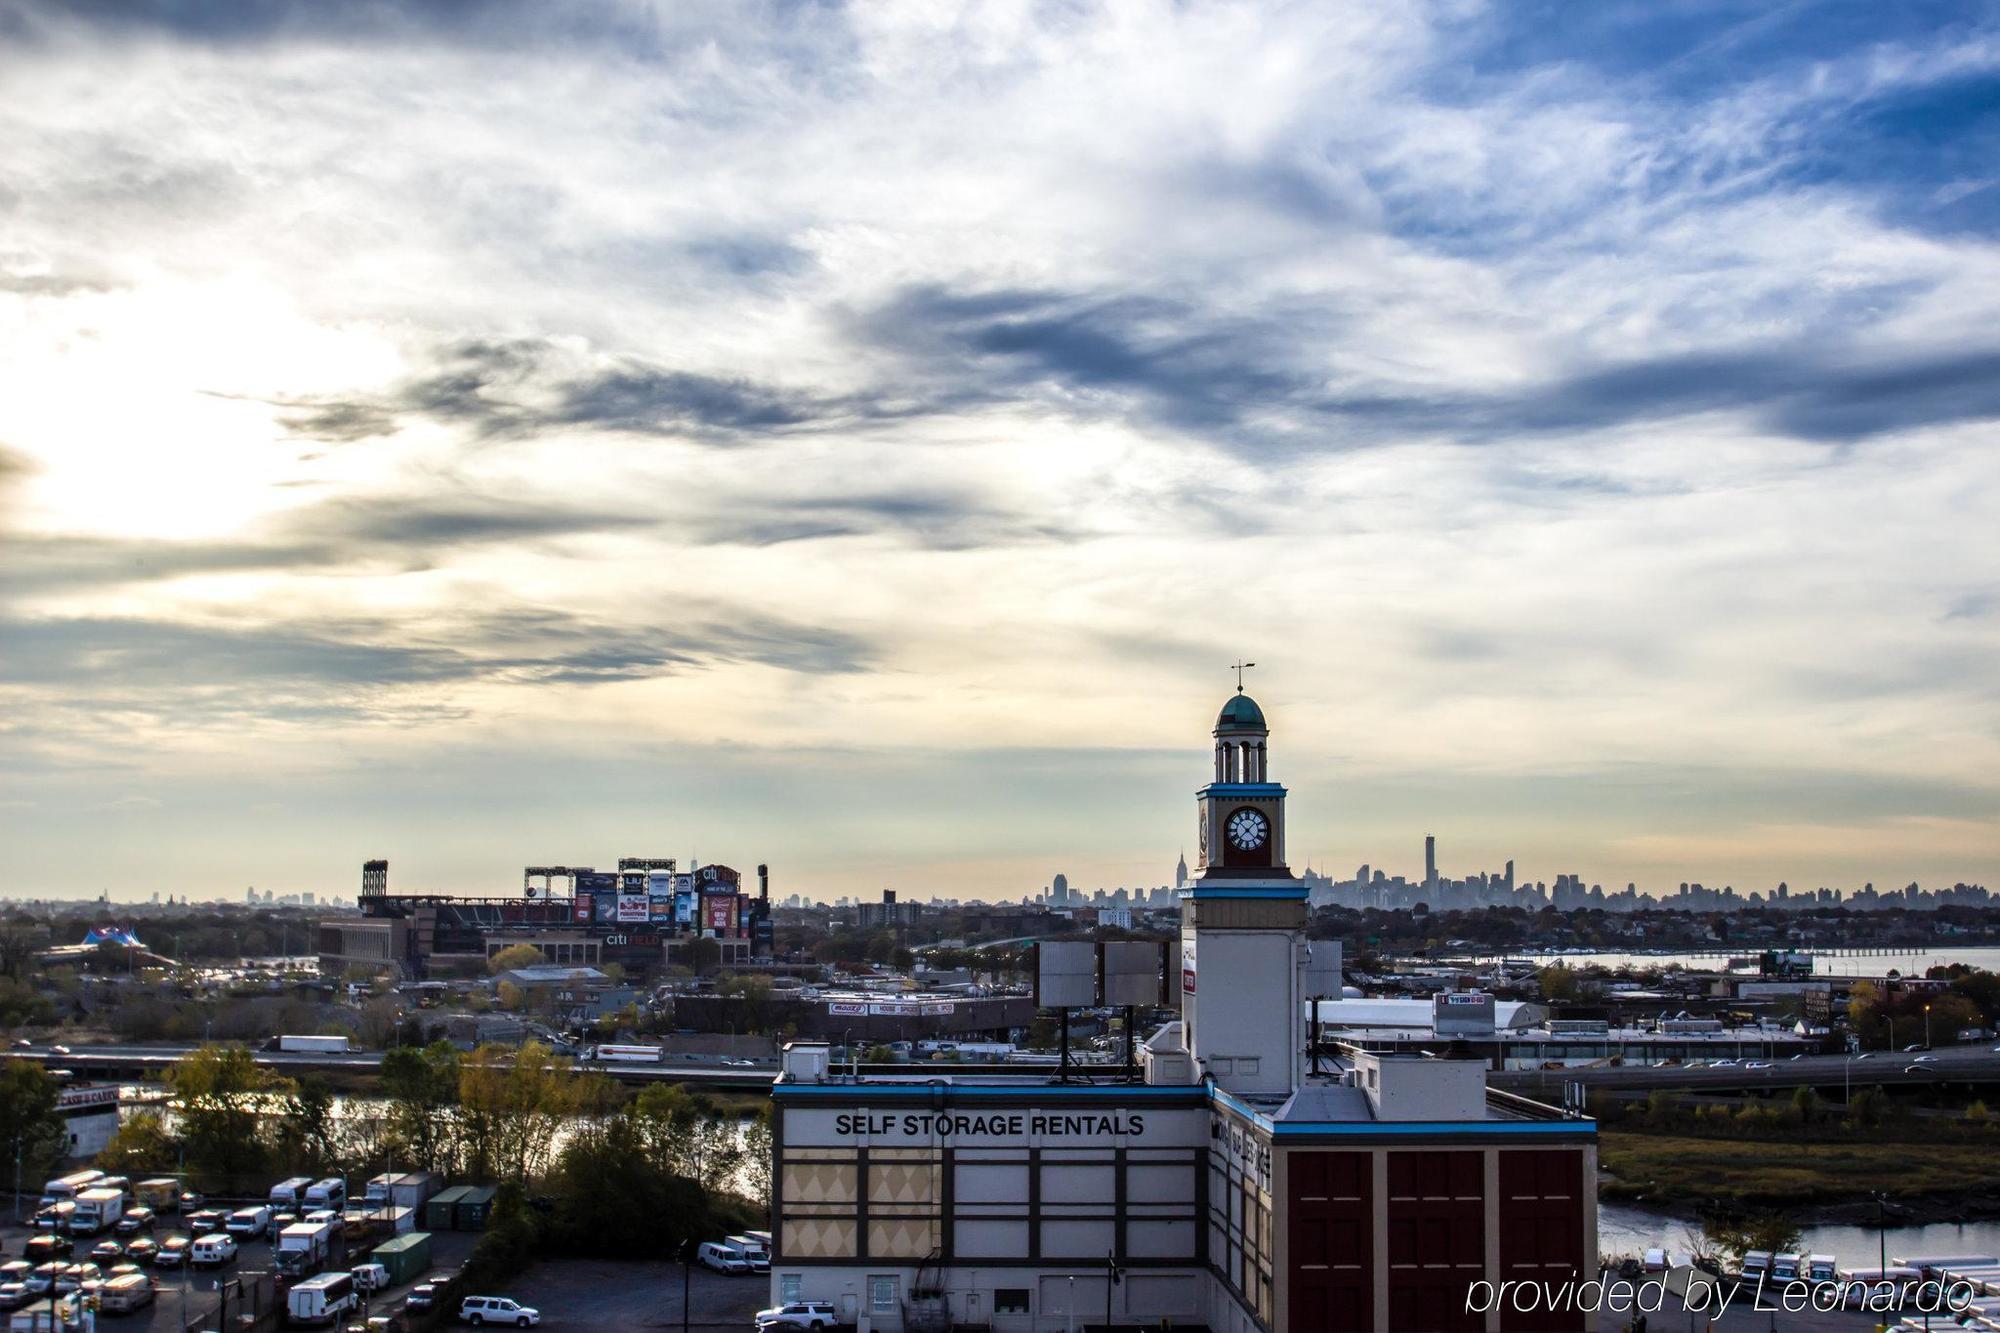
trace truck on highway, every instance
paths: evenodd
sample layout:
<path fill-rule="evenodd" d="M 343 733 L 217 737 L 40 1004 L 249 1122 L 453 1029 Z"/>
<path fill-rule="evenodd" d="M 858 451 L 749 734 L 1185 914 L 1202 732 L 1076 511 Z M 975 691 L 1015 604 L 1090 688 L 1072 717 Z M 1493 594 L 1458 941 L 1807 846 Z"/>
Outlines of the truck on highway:
<path fill-rule="evenodd" d="M 330 1257 L 334 1229 L 329 1223 L 298 1222 L 281 1229 L 273 1248 L 273 1260 L 277 1273 L 290 1278 L 301 1278 L 320 1272 Z"/>
<path fill-rule="evenodd" d="M 600 1062 L 625 1063 L 662 1063 L 664 1054 L 663 1048 L 658 1046 L 626 1044 L 600 1044 L 593 1049 L 590 1059 Z"/>
<path fill-rule="evenodd" d="M 279 1035 L 271 1049 L 281 1052 L 323 1054 L 348 1054 L 351 1050 L 350 1039 L 344 1035 L 327 1036 L 313 1035 Z"/>
<path fill-rule="evenodd" d="M 123 1214 L 124 1192 L 116 1189 L 90 1188 L 78 1195 L 74 1212 L 70 1219 L 69 1228 L 71 1235 L 88 1236 L 113 1228 Z"/>

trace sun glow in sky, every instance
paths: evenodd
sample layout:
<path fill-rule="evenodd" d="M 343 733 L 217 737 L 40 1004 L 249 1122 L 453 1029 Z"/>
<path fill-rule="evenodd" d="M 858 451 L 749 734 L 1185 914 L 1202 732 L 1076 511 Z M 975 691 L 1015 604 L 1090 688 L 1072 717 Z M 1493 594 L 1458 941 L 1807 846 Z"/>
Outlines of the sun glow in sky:
<path fill-rule="evenodd" d="M 1213 4 L 56 4 L 0 6 L 0 864 L 13 894 L 353 892 L 361 859 L 387 855 L 399 887 L 504 892 L 524 864 L 666 854 L 772 867 L 779 892 L 1019 896 L 1064 870 L 1078 887 L 1161 884 L 1188 840 L 1212 722 L 1240 654 L 1273 724 L 1273 775 L 1292 786 L 1291 860 L 1417 872 L 1426 831 L 1454 876 L 1516 860 L 1525 879 L 1854 887 L 2000 880 L 2000 333 L 2000 10 L 1968 4 Z"/>

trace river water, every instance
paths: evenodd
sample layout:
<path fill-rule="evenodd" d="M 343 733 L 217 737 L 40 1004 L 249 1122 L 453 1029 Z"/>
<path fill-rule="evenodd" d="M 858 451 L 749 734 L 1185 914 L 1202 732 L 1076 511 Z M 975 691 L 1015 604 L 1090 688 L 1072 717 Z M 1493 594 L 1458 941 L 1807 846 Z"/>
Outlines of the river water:
<path fill-rule="evenodd" d="M 1599 1251 L 1609 1255 L 1641 1255 L 1646 1247 L 1659 1246 L 1675 1253 L 1688 1249 L 1683 1236 L 1689 1225 L 1686 1220 L 1630 1205 L 1605 1203 L 1599 1207 Z M 1886 1252 L 1888 1256 L 1923 1254 L 1983 1254 L 2000 1258 L 2000 1220 L 1891 1227 L 1886 1231 Z M 1884 1237 L 1875 1228 L 1846 1225 L 1806 1227 L 1800 1249 L 1810 1253 L 1831 1253 L 1845 1266 L 1875 1267 L 1884 1247 Z"/>

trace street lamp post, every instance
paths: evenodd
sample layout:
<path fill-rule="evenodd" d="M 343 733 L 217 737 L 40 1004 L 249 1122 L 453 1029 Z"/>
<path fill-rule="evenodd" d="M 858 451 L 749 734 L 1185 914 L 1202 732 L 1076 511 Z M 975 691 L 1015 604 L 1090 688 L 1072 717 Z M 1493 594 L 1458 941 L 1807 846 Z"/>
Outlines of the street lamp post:
<path fill-rule="evenodd" d="M 1925 1048 L 1928 1052 L 1933 1046 L 1931 1031 L 1931 1004 L 1927 1003 L 1924 1005 L 1925 1027 Z"/>

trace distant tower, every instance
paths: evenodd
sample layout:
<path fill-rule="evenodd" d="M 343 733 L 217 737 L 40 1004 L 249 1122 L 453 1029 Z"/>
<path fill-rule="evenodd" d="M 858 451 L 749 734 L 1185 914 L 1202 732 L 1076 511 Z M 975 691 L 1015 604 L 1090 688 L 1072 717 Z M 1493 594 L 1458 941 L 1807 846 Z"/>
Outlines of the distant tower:
<path fill-rule="evenodd" d="M 1425 872 L 1424 885 L 1427 890 L 1434 889 L 1437 884 L 1436 854 L 1435 837 L 1431 835 L 1425 835 Z"/>
<path fill-rule="evenodd" d="M 365 898 L 387 896 L 388 862 L 384 859 L 363 862 L 361 896 Z"/>
<path fill-rule="evenodd" d="M 1067 903 L 1069 898 L 1069 888 L 1066 874 L 1058 873 L 1053 877 L 1051 896 L 1054 903 L 1058 905 L 1063 905 Z"/>
<path fill-rule="evenodd" d="M 1180 856 L 1176 868 L 1174 884 L 1177 889 L 1186 886 L 1188 874 L 1188 869 L 1183 850 Z"/>

